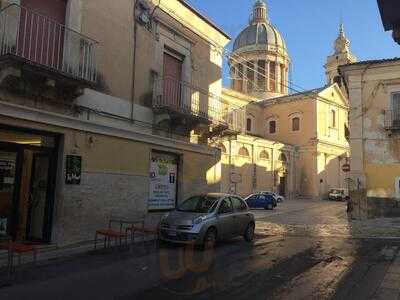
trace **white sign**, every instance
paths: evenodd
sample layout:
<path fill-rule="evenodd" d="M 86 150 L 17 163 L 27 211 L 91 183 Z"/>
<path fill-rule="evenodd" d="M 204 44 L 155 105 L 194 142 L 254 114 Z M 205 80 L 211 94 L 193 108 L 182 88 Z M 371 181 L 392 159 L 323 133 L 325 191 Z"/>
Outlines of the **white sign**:
<path fill-rule="evenodd" d="M 176 200 L 177 182 L 177 171 L 178 169 L 177 164 L 174 159 L 169 159 L 166 157 L 158 157 L 152 159 L 151 163 L 150 172 L 150 196 L 148 206 L 148 210 L 166 210 L 175 209 Z"/>

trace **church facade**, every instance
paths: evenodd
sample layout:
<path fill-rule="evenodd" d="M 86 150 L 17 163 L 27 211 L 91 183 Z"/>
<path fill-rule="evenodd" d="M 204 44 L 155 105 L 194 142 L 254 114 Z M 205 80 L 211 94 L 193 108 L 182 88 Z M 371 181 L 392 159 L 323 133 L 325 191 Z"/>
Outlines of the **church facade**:
<path fill-rule="evenodd" d="M 327 84 L 323 87 L 307 91 L 294 93 L 289 87 L 289 68 L 291 60 L 283 37 L 269 19 L 266 2 L 257 0 L 254 5 L 249 25 L 240 33 L 234 42 L 233 49 L 229 59 L 231 85 L 229 89 L 223 89 L 222 97 L 229 105 L 246 108 L 246 117 L 241 133 L 234 137 L 221 138 L 212 142 L 222 150 L 221 173 L 223 192 L 234 192 L 243 196 L 260 191 L 273 191 L 290 198 L 298 197 L 323 198 L 327 196 L 330 188 L 346 188 L 346 176 L 341 167 L 348 162 L 350 154 L 347 138 L 348 130 L 348 103 L 338 71 L 338 66 L 356 61 L 349 49 L 349 42 L 341 25 L 334 47 L 334 53 L 328 57 L 325 65 Z"/>

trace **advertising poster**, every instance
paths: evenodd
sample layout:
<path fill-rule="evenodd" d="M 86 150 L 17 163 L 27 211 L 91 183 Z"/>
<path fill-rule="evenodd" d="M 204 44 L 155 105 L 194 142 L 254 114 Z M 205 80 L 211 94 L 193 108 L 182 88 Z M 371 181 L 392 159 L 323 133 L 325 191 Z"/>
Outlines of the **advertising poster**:
<path fill-rule="evenodd" d="M 72 155 L 67 155 L 66 160 L 66 178 L 65 180 L 67 185 L 78 185 L 81 183 L 82 163 L 82 159 L 80 156 Z"/>
<path fill-rule="evenodd" d="M 148 207 L 149 210 L 169 210 L 174 209 L 176 204 L 177 188 L 177 175 L 178 167 L 176 159 L 172 157 L 160 155 L 153 155 L 150 168 L 150 191 Z"/>

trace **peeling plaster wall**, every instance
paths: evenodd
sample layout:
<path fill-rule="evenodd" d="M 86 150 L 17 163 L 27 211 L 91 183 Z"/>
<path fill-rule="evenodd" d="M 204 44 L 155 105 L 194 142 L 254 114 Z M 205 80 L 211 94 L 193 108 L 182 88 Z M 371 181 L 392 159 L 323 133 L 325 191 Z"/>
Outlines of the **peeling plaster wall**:
<path fill-rule="evenodd" d="M 400 137 L 399 132 L 388 130 L 385 126 L 385 120 L 389 115 L 385 112 L 392 109 L 392 94 L 400 91 L 400 62 L 393 61 L 384 63 L 349 66 L 344 69 L 346 79 L 349 90 L 350 110 L 351 166 L 352 170 L 351 175 L 353 182 L 353 190 L 352 194 L 355 198 L 359 197 L 361 190 L 363 195 L 362 205 L 365 206 L 364 215 L 370 216 L 392 215 L 396 207 L 395 203 L 399 195 L 395 185 L 400 173 Z"/>

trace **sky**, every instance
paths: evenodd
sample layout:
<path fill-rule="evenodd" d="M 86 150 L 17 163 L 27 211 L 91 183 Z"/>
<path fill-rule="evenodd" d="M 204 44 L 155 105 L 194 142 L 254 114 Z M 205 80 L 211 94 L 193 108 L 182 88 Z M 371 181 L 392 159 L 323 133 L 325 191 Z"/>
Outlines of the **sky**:
<path fill-rule="evenodd" d="M 270 20 L 281 33 L 287 45 L 292 64 L 291 80 L 300 90 L 320 87 L 325 84 L 324 66 L 327 56 L 333 54 L 333 44 L 338 34 L 339 26 L 342 19 L 343 21 L 347 38 L 351 41 L 350 48 L 359 60 L 377 59 L 395 57 L 400 56 L 400 46 L 395 43 L 391 37 L 391 32 L 384 31 L 376 0 L 266 0 Z M 231 36 L 232 41 L 227 47 L 230 51 L 235 38 L 248 24 L 249 16 L 255 0 L 186 0 Z M 223 74 L 225 86 L 229 85 L 226 59 Z"/>

